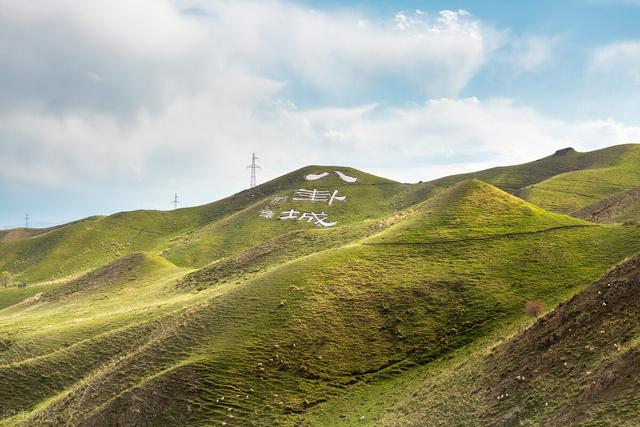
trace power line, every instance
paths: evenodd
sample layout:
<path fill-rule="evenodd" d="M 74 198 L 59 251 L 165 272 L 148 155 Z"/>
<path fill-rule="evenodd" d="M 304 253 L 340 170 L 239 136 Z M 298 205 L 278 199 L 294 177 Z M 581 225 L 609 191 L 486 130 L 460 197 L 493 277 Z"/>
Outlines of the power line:
<path fill-rule="evenodd" d="M 25 229 L 28 229 L 29 227 L 29 216 L 28 212 L 25 216 Z"/>
<path fill-rule="evenodd" d="M 261 167 L 255 162 L 260 158 L 256 157 L 255 153 L 252 153 L 252 164 L 246 167 L 251 169 L 251 175 L 250 188 L 252 188 L 256 186 L 256 169 L 261 169 Z"/>
<path fill-rule="evenodd" d="M 178 204 L 180 203 L 177 193 L 175 193 L 172 202 L 174 206 L 174 210 L 177 209 Z"/>

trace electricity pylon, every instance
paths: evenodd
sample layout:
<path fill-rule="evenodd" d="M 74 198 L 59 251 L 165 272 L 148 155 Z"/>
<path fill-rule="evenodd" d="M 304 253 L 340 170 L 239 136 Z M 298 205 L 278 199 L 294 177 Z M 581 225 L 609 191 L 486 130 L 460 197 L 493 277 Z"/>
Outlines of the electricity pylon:
<path fill-rule="evenodd" d="M 256 157 L 255 153 L 252 153 L 252 164 L 246 167 L 251 169 L 251 175 L 250 188 L 252 188 L 256 186 L 256 169 L 260 169 L 261 167 L 255 162 L 260 158 Z"/>

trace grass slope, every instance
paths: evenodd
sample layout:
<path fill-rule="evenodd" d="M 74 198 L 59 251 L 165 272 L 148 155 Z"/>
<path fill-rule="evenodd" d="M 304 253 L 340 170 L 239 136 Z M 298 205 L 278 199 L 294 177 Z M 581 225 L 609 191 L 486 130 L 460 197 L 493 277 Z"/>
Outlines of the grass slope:
<path fill-rule="evenodd" d="M 590 152 L 578 152 L 571 148 L 559 150 L 550 156 L 520 165 L 497 167 L 481 171 L 445 177 L 432 182 L 442 186 L 449 186 L 455 183 L 466 179 L 475 178 L 491 184 L 511 193 L 561 174 L 576 171 L 606 167 L 617 164 L 631 152 L 636 152 L 640 149 L 640 145 L 631 144 L 610 147 Z"/>
<path fill-rule="evenodd" d="M 315 408 L 329 408 L 360 384 L 368 382 L 379 384 L 396 375 L 409 372 L 486 337 L 506 323 L 519 321 L 525 301 L 538 298 L 552 305 L 575 293 L 585 281 L 592 280 L 618 259 L 640 248 L 640 235 L 634 227 L 602 226 L 562 228 L 542 232 L 502 233 L 489 220 L 490 213 L 529 211 L 531 206 L 479 181 L 468 181 L 441 195 L 449 213 L 457 214 L 459 229 L 489 230 L 491 240 L 444 241 L 437 245 L 363 245 L 399 228 L 409 236 L 436 235 L 443 226 L 442 221 L 425 221 L 422 206 L 376 220 L 367 220 L 331 230 L 308 229 L 302 226 L 294 233 L 303 233 L 302 241 L 315 234 L 319 246 L 311 245 L 289 258 L 288 239 L 274 241 L 256 252 L 255 247 L 199 271 L 185 270 L 159 260 L 150 274 L 132 274 L 117 262 L 78 281 L 58 288 L 55 293 L 0 311 L 0 332 L 11 337 L 0 354 L 0 377 L 9 392 L 0 396 L 3 411 L 18 413 L 4 421 L 10 425 L 27 421 L 76 424 L 129 423 L 164 425 L 197 424 L 262 424 L 312 422 L 305 414 Z M 503 230 L 546 230 L 550 224 L 581 221 L 533 209 L 532 216 L 505 226 Z M 488 209 L 475 202 L 482 193 Z M 350 235 L 342 240 L 338 237 L 347 230 Z M 128 256 L 123 265 L 133 262 Z"/>
<path fill-rule="evenodd" d="M 508 336 L 499 346 L 490 340 L 474 348 L 474 352 L 459 353 L 451 360 L 444 360 L 427 368 L 396 377 L 381 386 L 377 384 L 363 388 L 329 411 L 315 415 L 322 423 L 390 425 L 581 425 L 586 426 L 617 425 L 637 425 L 638 403 L 638 350 L 640 331 L 636 320 L 640 302 L 640 255 L 635 255 L 605 274 L 590 286 L 524 330 L 509 338 L 507 328 L 495 335 Z M 354 413 L 367 413 L 367 422 L 345 422 L 338 411 L 349 407 Z"/>
<path fill-rule="evenodd" d="M 596 167 L 559 174 L 544 181 L 526 187 L 518 192 L 518 194 L 535 204 L 550 210 L 567 213 L 571 213 L 581 208 L 633 188 L 640 186 L 640 145 L 618 146 L 622 149 L 619 158 L 614 162 L 609 163 L 604 162 Z"/>
<path fill-rule="evenodd" d="M 11 230 L 0 235 L 0 269 L 11 271 L 22 279 L 32 281 L 49 280 L 92 269 L 130 253 L 145 251 L 159 253 L 180 266 L 199 267 L 237 254 L 246 249 L 296 229 L 289 224 L 274 221 L 266 223 L 257 217 L 258 210 L 269 206 L 275 196 L 290 196 L 297 188 L 341 189 L 353 203 L 338 204 L 324 210 L 340 219 L 340 226 L 370 218 L 379 218 L 425 200 L 434 194 L 456 183 L 469 178 L 479 178 L 504 190 L 521 196 L 535 204 L 554 211 L 569 213 L 579 208 L 639 185 L 640 145 L 622 145 L 586 153 L 579 153 L 573 150 L 562 150 L 549 157 L 525 164 L 491 169 L 470 174 L 458 175 L 418 185 L 401 184 L 345 167 L 309 166 L 212 204 L 168 212 L 148 211 L 125 212 L 107 217 L 96 217 L 52 229 L 27 231 Z M 356 184 L 346 184 L 333 173 L 321 180 L 309 182 L 302 180 L 307 173 L 331 172 L 336 169 L 359 177 Z M 292 206 L 289 201 L 273 210 L 287 209 Z M 300 206 L 310 209 L 318 205 Z"/>
<path fill-rule="evenodd" d="M 448 187 L 465 179 L 476 178 L 496 186 L 548 210 L 569 214 L 581 208 L 640 185 L 640 144 L 625 144 L 583 153 L 570 149 L 559 150 L 553 155 L 531 162 L 519 165 L 493 168 L 482 171 L 446 177 L 421 185 L 430 188 L 439 188 Z"/>
<path fill-rule="evenodd" d="M 526 202 L 491 185 L 475 179 L 471 179 L 460 182 L 413 208 L 414 213 L 411 217 L 382 234 L 377 240 L 381 242 L 396 243 L 420 243 L 439 242 L 443 240 L 460 240 L 478 238 L 487 238 L 506 234 L 536 232 L 555 228 L 577 226 L 586 226 L 590 224 L 568 216 L 552 213 Z"/>
<path fill-rule="evenodd" d="M 139 425 L 326 425 L 425 421 L 434 416 L 444 424 L 479 419 L 488 399 L 480 388 L 469 394 L 464 385 L 483 366 L 485 353 L 507 332 L 526 321 L 522 311 L 527 300 L 541 300 L 551 307 L 571 297 L 621 258 L 640 250 L 640 232 L 636 226 L 598 225 L 542 209 L 484 182 L 459 176 L 419 185 L 400 184 L 347 168 L 310 166 L 212 204 L 168 212 L 138 211 L 87 219 L 36 235 L 0 240 L 0 269 L 9 269 L 23 279 L 42 282 L 24 289 L 0 289 L 0 400 L 0 424 Z M 591 153 L 563 152 L 530 164 L 480 172 L 510 192 L 569 172 L 631 167 L 636 146 L 620 146 Z M 259 211 L 324 210 L 339 225 L 325 230 L 307 223 L 259 218 Z M 298 188 L 338 190 L 348 201 L 329 206 L 291 200 Z M 410 392 L 448 409 L 436 414 L 414 408 Z M 616 191 L 632 182 L 627 175 L 611 174 L 620 184 L 597 191 Z M 336 169 L 360 179 L 355 183 L 344 183 L 332 171 Z M 331 174 L 320 181 L 305 182 L 304 175 L 326 171 Z M 449 389 L 465 392 L 471 403 L 453 397 Z"/>
<path fill-rule="evenodd" d="M 125 255 L 141 251 L 158 253 L 179 265 L 186 267 L 201 266 L 234 254 L 281 234 L 298 229 L 301 225 L 278 221 L 266 221 L 258 217 L 259 210 L 268 206 L 275 196 L 282 194 L 290 198 L 283 206 L 272 207 L 278 216 L 282 210 L 291 207 L 291 197 L 297 188 L 341 189 L 341 194 L 347 195 L 349 202 L 331 207 L 308 204 L 299 207 L 325 211 L 340 218 L 340 225 L 371 218 L 378 218 L 405 207 L 411 200 L 414 188 L 348 168 L 311 166 L 297 171 L 217 202 L 197 207 L 165 212 L 157 211 L 144 211 L 124 212 L 106 217 L 93 217 L 20 239 L 0 239 L 0 270 L 9 270 L 22 280 L 39 281 L 58 279 L 77 273 L 91 270 Z M 312 184 L 305 181 L 303 176 L 314 171 L 336 169 L 360 177 L 355 184 L 345 184 L 334 174 Z"/>

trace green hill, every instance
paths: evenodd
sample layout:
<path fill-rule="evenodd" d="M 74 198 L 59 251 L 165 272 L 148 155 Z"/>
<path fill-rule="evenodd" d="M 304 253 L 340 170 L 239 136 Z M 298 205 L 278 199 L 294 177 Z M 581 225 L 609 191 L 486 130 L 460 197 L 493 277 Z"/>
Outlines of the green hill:
<path fill-rule="evenodd" d="M 462 424 L 460 420 L 504 420 L 507 414 L 486 410 L 484 389 L 466 388 L 475 369 L 485 369 L 485 354 L 528 322 L 523 310 L 528 301 L 542 301 L 550 308 L 573 297 L 619 260 L 640 250 L 640 228 L 615 224 L 600 225 L 546 210 L 481 180 L 458 176 L 424 184 L 402 184 L 345 167 L 309 166 L 212 204 L 167 212 L 139 211 L 91 218 L 43 232 L 0 240 L 0 270 L 8 269 L 30 285 L 0 291 L 0 425 L 58 424 L 79 425 L 333 425 L 424 424 L 431 417 L 441 425 Z M 614 147 L 597 155 L 567 151 L 531 164 L 485 172 L 490 179 L 523 187 L 571 167 L 617 167 L 628 147 Z M 534 410 L 523 419 L 545 419 Z M 309 201 L 310 190 L 321 200 Z M 450 396 L 460 390 L 461 399 Z"/>
<path fill-rule="evenodd" d="M 559 150 L 553 155 L 531 162 L 519 165 L 493 168 L 482 171 L 447 177 L 424 184 L 426 186 L 447 187 L 457 182 L 471 178 L 479 179 L 520 197 L 548 210 L 569 214 L 581 208 L 640 185 L 640 144 L 628 144 L 610 147 L 590 152 L 582 153 L 570 148 Z"/>
<path fill-rule="evenodd" d="M 508 234 L 537 232 L 564 227 L 586 226 L 590 223 L 567 216 L 546 211 L 505 192 L 493 186 L 476 179 L 469 179 L 458 183 L 413 208 L 411 216 L 388 230 L 379 237 L 380 242 L 390 242 L 421 243 L 446 240 L 460 240 L 478 238 L 486 238 Z"/>
<path fill-rule="evenodd" d="M 292 206 L 294 191 L 303 187 L 332 191 L 340 185 L 342 195 L 354 203 L 337 203 L 333 206 L 322 206 L 321 210 L 340 217 L 339 225 L 380 217 L 403 208 L 410 203 L 414 188 L 347 168 L 310 166 L 211 204 L 165 212 L 157 211 L 144 211 L 124 212 L 105 217 L 93 217 L 20 239 L 0 240 L 0 270 L 7 270 L 29 281 L 51 280 L 90 270 L 125 255 L 141 251 L 160 253 L 178 265 L 186 267 L 201 266 L 231 255 L 278 235 L 299 229 L 302 224 L 276 220 L 266 221 L 258 216 L 261 209 L 271 208 L 276 216 Z M 313 184 L 304 180 L 304 176 L 315 171 L 335 169 L 358 175 L 358 181 L 349 185 L 333 174 Z M 273 201 L 278 196 L 287 197 L 286 201 L 276 206 Z M 310 209 L 317 208 L 315 204 L 308 203 L 297 206 Z M 310 223 L 307 228 L 314 228 Z"/>
<path fill-rule="evenodd" d="M 369 423 L 379 425 L 601 425 L 637 426 L 638 402 L 638 347 L 640 332 L 636 319 L 640 303 L 638 281 L 640 274 L 640 255 L 635 255 L 608 272 L 577 295 L 515 335 L 509 336 L 502 342 L 479 345 L 474 352 L 461 353 L 428 369 L 399 376 L 381 388 L 376 385 L 361 388 L 360 393 L 340 403 L 358 414 L 366 410 L 364 397 L 371 398 L 368 404 L 378 410 L 369 416 Z M 342 421 L 338 413 L 324 414 L 323 422 Z"/>

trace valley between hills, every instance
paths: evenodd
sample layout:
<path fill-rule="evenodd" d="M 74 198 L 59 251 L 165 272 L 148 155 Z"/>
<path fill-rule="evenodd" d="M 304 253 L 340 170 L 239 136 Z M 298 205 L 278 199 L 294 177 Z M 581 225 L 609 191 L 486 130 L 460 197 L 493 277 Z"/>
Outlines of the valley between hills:
<path fill-rule="evenodd" d="M 638 349 L 640 334 L 640 145 L 626 144 L 584 153 L 567 148 L 535 161 L 412 184 L 400 183 L 343 166 L 308 166 L 214 203 L 169 211 L 135 211 L 92 217 L 48 229 L 0 230 L 0 269 L 27 286 L 0 289 L 0 425 L 222 425 L 347 426 L 464 425 L 636 425 L 640 414 Z"/>

